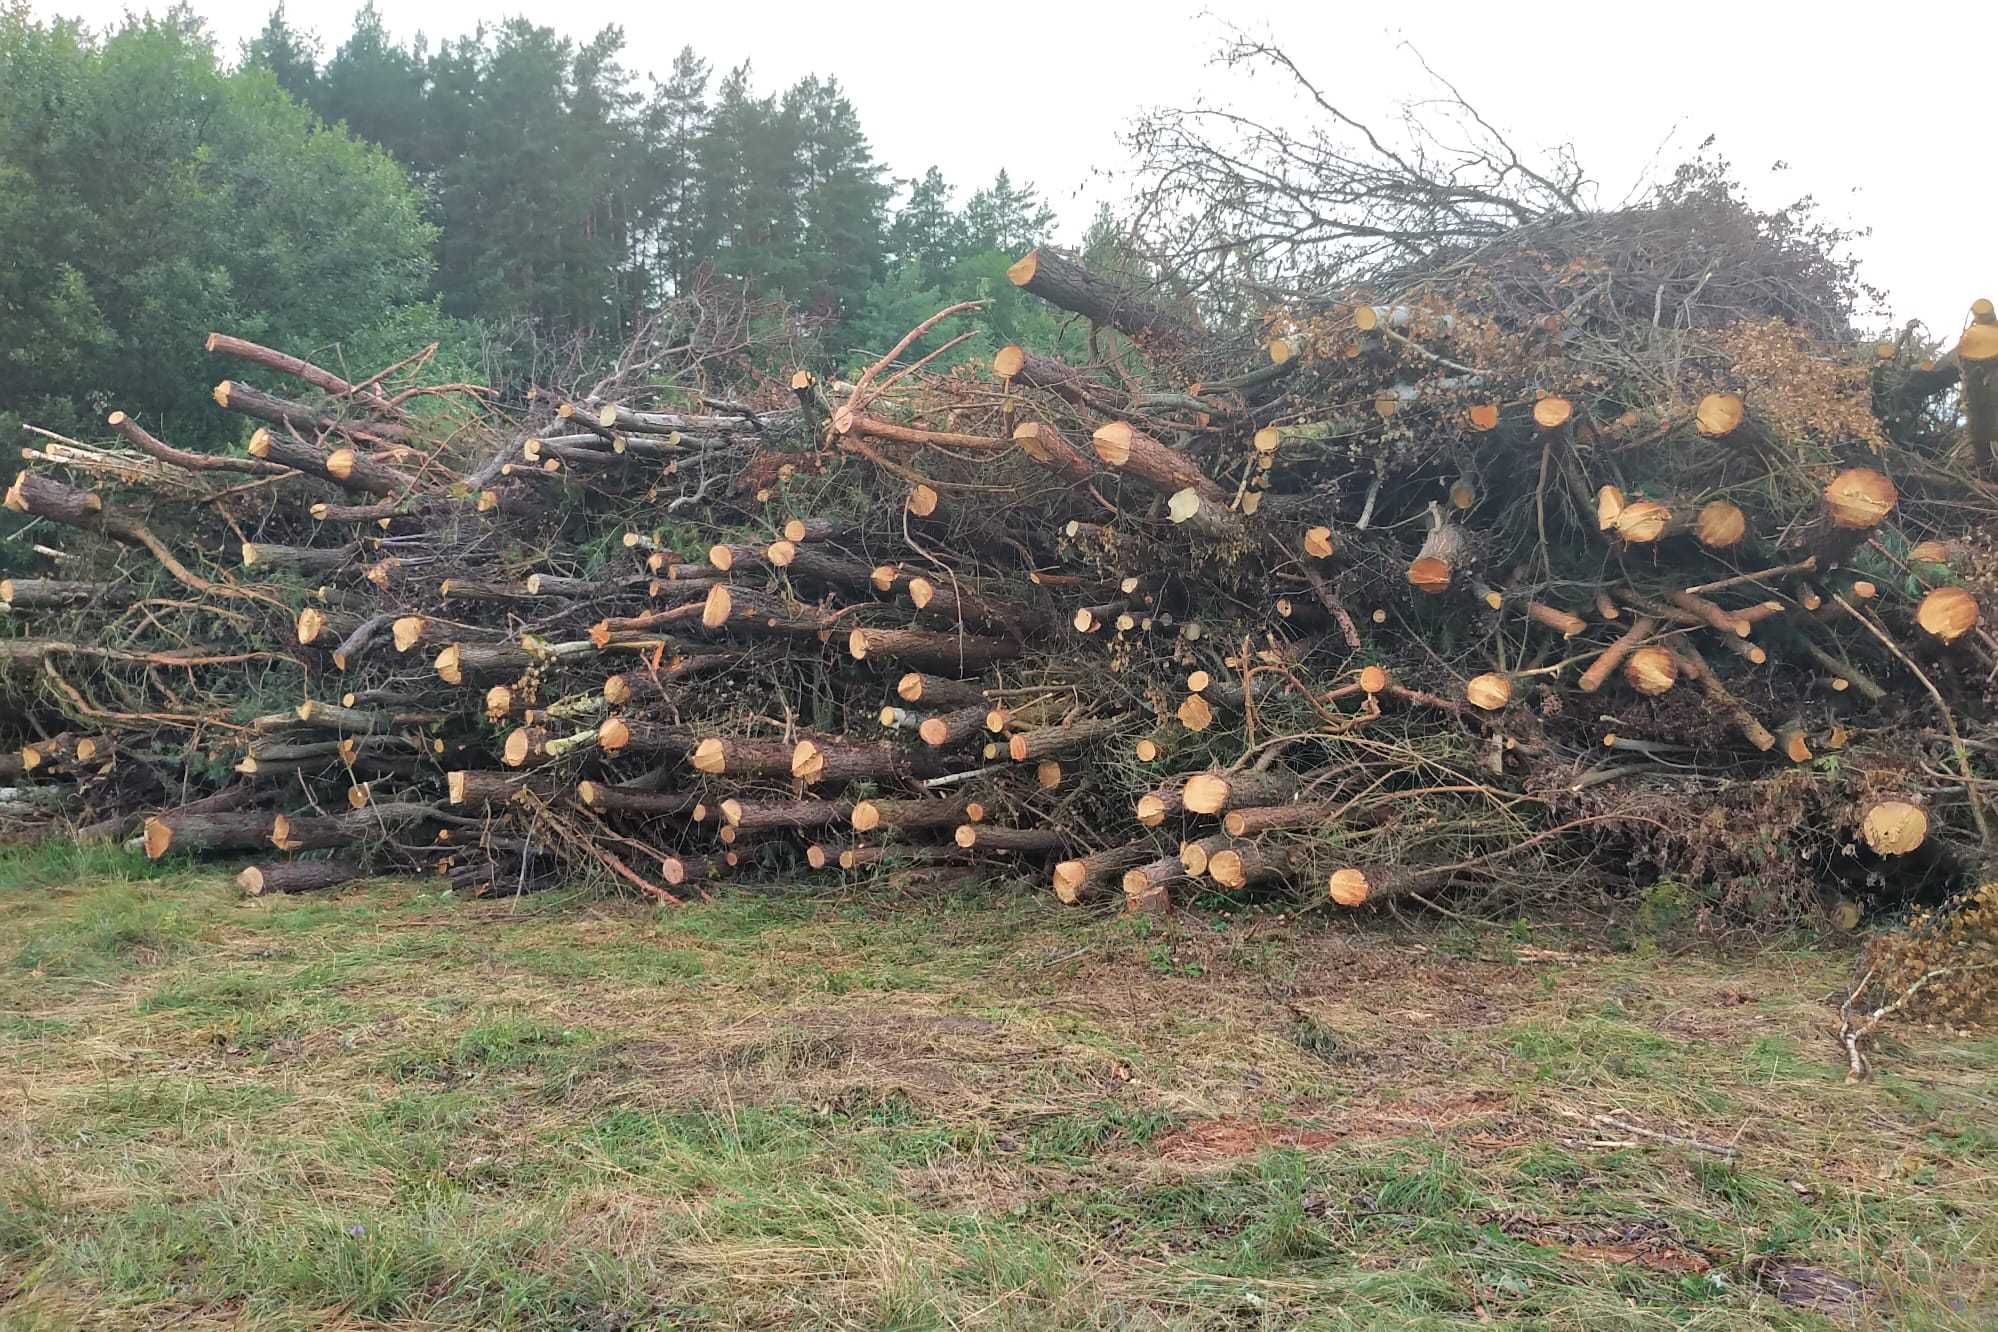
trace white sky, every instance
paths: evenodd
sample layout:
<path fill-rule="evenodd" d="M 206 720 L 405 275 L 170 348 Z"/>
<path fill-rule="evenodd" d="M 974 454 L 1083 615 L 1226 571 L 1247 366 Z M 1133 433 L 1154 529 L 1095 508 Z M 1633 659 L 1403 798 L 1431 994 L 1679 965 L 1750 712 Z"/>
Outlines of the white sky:
<path fill-rule="evenodd" d="M 901 177 L 938 164 L 952 182 L 969 188 L 1004 168 L 1039 185 L 1078 231 L 1102 187 L 1089 191 L 1092 171 L 1121 164 L 1116 132 L 1144 105 L 1186 103 L 1194 97 L 1255 105 L 1269 92 L 1205 64 L 1227 22 L 1275 36 L 1318 83 L 1355 114 L 1386 119 L 1395 102 L 1431 88 L 1399 43 L 1407 41 L 1524 149 L 1571 140 L 1609 203 L 1689 154 L 1711 132 L 1765 205 L 1814 194 L 1835 218 L 1873 228 L 1860 248 L 1865 278 L 1886 289 L 1896 319 L 1919 317 L 1939 331 L 1955 330 L 1971 298 L 1998 294 L 1998 174 L 1985 161 L 1998 9 L 1942 1 L 1901 9 L 1823 1 L 1809 6 L 1750 0 L 1670 6 L 1426 2 L 1419 6 L 1258 0 L 1234 5 L 1116 0 L 1014 8 L 881 0 L 846 7 L 761 0 L 634 7 L 595 0 L 530 0 L 494 9 L 467 0 L 377 0 L 398 35 L 453 36 L 501 15 L 521 14 L 577 38 L 620 22 L 633 69 L 664 74 L 681 44 L 690 44 L 719 70 L 751 58 L 760 90 L 776 89 L 811 71 L 836 75 L 846 87 L 881 158 Z M 193 0 L 228 50 L 263 24 L 267 0 Z M 290 0 L 289 18 L 333 46 L 345 37 L 356 0 Z M 37 12 L 73 14 L 102 26 L 147 0 L 33 0 Z"/>

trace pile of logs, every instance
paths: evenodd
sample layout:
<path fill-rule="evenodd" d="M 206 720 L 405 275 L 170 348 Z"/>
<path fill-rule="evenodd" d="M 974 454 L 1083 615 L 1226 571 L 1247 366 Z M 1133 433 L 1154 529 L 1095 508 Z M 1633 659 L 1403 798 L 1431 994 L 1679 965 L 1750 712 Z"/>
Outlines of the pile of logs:
<path fill-rule="evenodd" d="M 127 840 L 146 854 L 238 857 L 250 893 L 323 890 L 370 873 L 431 873 L 473 893 L 529 892 L 596 873 L 665 902 L 734 876 L 872 875 L 907 865 L 1026 875 L 1067 904 L 1109 899 L 1147 910 L 1206 894 L 1279 894 L 1351 907 L 1467 886 L 1612 888 L 1674 874 L 1743 914 L 1956 881 L 1994 847 L 1998 574 L 1998 324 L 1986 302 L 1947 345 L 1830 339 L 1733 307 L 1662 348 L 1657 328 L 1624 329 L 1577 288 L 1470 269 L 1271 310 L 1259 329 L 1211 334 L 1197 317 L 1042 248 L 1014 265 L 1015 283 L 1076 317 L 1067 355 L 1004 347 L 991 364 L 933 374 L 924 354 L 963 307 L 944 311 L 854 376 L 535 395 L 525 409 L 351 382 L 292 356 L 217 333 L 208 348 L 268 388 L 224 378 L 213 400 L 252 429 L 240 454 L 189 453 L 116 411 L 101 445 L 38 434 L 4 500 L 17 519 L 0 607 L 0 836 Z"/>

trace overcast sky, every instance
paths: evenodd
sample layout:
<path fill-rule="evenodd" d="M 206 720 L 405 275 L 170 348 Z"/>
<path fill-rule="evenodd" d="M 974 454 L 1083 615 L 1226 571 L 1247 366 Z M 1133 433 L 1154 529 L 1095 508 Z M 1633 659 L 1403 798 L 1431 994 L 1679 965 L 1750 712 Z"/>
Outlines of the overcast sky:
<path fill-rule="evenodd" d="M 577 38 L 622 23 L 633 68 L 663 74 L 683 43 L 721 69 L 748 58 L 765 91 L 812 72 L 837 75 L 850 92 L 880 157 L 901 177 L 936 163 L 954 183 L 978 184 L 1002 167 L 1037 183 L 1077 230 L 1104 188 L 1091 174 L 1121 163 L 1117 133 L 1141 107 L 1207 99 L 1261 105 L 1273 89 L 1206 65 L 1228 22 L 1278 39 L 1317 82 L 1356 114 L 1388 113 L 1398 101 L 1434 90 L 1401 45 L 1408 42 L 1524 149 L 1572 141 L 1607 203 L 1665 172 L 1711 133 L 1766 205 L 1814 194 L 1835 218 L 1873 228 L 1860 248 L 1866 278 L 1887 290 L 1893 315 L 1954 331 L 1971 298 L 1998 293 L 1998 174 L 1985 161 L 1997 11 L 1946 2 L 1896 8 L 1771 4 L 1762 0 L 1653 6 L 1426 2 L 1422 5 L 1130 2 L 1004 7 L 892 0 L 837 7 L 755 1 L 627 6 L 596 0 L 536 0 L 494 8 L 465 0 L 377 0 L 398 35 L 456 36 L 484 20 L 519 13 Z M 193 0 L 230 51 L 263 24 L 267 0 Z M 290 0 L 292 24 L 319 33 L 329 51 L 345 36 L 355 4 L 345 0 Z M 36 8 L 108 25 L 139 0 L 32 0 Z"/>

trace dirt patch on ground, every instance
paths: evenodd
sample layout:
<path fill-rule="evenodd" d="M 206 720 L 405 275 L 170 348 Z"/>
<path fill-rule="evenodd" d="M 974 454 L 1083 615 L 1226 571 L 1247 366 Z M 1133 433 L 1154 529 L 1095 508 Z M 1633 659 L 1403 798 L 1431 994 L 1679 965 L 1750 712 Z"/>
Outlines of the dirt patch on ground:
<path fill-rule="evenodd" d="M 1422 1133 L 1446 1134 L 1472 1126 L 1493 1127 L 1510 1102 L 1502 1092 L 1480 1090 L 1421 1097 L 1393 1104 L 1373 1104 L 1340 1111 L 1320 1125 L 1277 1124 L 1235 1117 L 1195 1121 L 1157 1141 L 1151 1152 L 1165 1161 L 1196 1166 L 1252 1156 L 1269 1147 L 1281 1147 L 1312 1150 L 1369 1139 L 1403 1138 Z"/>
<path fill-rule="evenodd" d="M 1631 1222 L 1606 1226 L 1571 1222 L 1547 1221 L 1517 1215 L 1500 1218 L 1498 1227 L 1507 1235 L 1578 1258 L 1605 1263 L 1638 1266 L 1650 1271 L 1692 1275 L 1709 1271 L 1715 1265 L 1706 1255 L 1680 1241 L 1665 1228 L 1649 1222 Z"/>

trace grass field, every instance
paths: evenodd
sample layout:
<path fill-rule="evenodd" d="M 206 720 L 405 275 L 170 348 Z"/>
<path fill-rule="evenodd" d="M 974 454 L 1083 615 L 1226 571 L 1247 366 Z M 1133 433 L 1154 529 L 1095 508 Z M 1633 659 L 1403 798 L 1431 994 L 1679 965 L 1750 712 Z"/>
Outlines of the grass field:
<path fill-rule="evenodd" d="M 1318 1328 L 1488 1325 L 1563 1328 L 1990 1327 L 1998 1316 L 1998 1039 L 1903 1034 L 1883 1048 L 1876 1081 L 1849 1088 L 1826 1024 L 1849 958 L 1803 946 L 1673 954 L 1635 932 L 1615 951 L 1558 928 L 1207 917 L 1152 924 L 1058 912 L 1040 893 L 879 901 L 739 895 L 675 912 L 586 898 L 465 903 L 399 884 L 318 900 L 244 901 L 219 875 L 47 857 L 0 864 L 0 1326 L 209 1328 Z"/>

